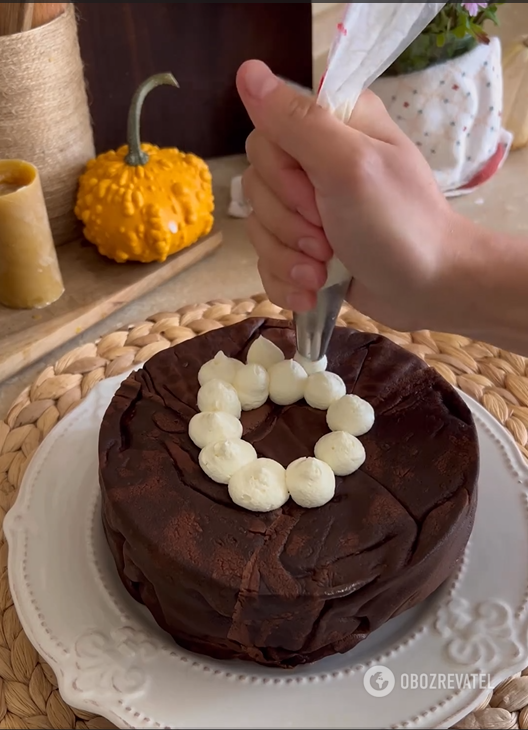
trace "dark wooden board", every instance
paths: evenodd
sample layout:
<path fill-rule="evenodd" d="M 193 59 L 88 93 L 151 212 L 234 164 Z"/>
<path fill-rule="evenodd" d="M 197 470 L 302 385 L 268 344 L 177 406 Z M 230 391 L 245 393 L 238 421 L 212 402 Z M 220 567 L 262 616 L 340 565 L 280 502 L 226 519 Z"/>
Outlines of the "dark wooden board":
<path fill-rule="evenodd" d="M 101 152 L 124 144 L 128 106 L 137 85 L 154 73 L 169 71 L 175 75 L 182 88 L 157 88 L 145 103 L 142 126 L 142 140 L 161 146 L 175 146 L 208 158 L 242 153 L 251 125 L 234 87 L 237 68 L 245 59 L 258 58 L 268 63 L 275 73 L 304 86 L 312 87 L 312 26 L 311 3 L 108 3 L 75 3 L 80 15 L 79 36 L 88 85 L 97 151 Z"/>

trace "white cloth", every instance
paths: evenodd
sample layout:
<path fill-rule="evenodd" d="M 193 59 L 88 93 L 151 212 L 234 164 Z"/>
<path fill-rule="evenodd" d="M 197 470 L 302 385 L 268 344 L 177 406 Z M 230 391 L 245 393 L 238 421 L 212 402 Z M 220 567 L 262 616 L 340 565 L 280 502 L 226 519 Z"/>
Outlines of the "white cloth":
<path fill-rule="evenodd" d="M 511 146 L 512 135 L 502 128 L 502 78 L 500 41 L 493 37 L 489 45 L 480 44 L 466 54 L 416 73 L 392 77 L 381 77 L 371 85 L 371 89 L 381 98 L 393 119 L 420 149 L 428 161 L 443 192 L 448 196 L 469 192 L 490 178 L 504 162 Z"/>
<path fill-rule="evenodd" d="M 231 217 L 238 218 L 245 218 L 249 216 L 251 212 L 251 209 L 244 197 L 242 186 L 242 176 L 236 176 L 231 180 L 230 201 L 228 209 L 228 213 Z"/>

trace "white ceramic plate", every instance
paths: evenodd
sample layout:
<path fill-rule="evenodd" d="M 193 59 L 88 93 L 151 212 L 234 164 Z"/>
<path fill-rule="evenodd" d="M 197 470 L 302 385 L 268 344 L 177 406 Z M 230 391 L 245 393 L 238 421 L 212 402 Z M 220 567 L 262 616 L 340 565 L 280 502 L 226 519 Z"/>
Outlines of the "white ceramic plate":
<path fill-rule="evenodd" d="M 474 708 L 488 693 L 488 673 L 493 686 L 524 667 L 528 651 L 528 471 L 512 439 L 481 406 L 466 397 L 476 419 L 482 452 L 478 510 L 474 530 L 461 571 L 426 602 L 385 625 L 351 652 L 287 674 L 239 662 L 219 662 L 184 651 L 156 626 L 148 613 L 129 596 L 118 579 L 102 530 L 97 469 L 97 437 L 102 416 L 121 379 L 102 381 L 82 404 L 54 428 L 31 461 L 16 503 L 5 519 L 4 528 L 9 545 L 9 578 L 15 605 L 29 639 L 57 673 L 61 695 L 71 706 L 103 715 L 121 728 L 393 728 L 447 728 Z M 391 675 L 377 665 L 392 670 L 396 687 L 385 697 L 373 697 L 365 690 L 364 677 L 375 687 L 379 672 L 389 680 Z M 405 675 L 422 675 L 422 689 L 407 689 Z M 431 677 L 433 672 L 449 676 L 444 679 Z"/>

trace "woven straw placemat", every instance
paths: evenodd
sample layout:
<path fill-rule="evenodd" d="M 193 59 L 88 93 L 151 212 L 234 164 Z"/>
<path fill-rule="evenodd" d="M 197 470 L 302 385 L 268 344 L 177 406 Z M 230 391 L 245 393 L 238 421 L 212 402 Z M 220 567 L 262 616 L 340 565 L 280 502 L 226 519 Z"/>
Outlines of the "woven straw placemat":
<path fill-rule="evenodd" d="M 272 305 L 263 294 L 246 300 L 219 300 L 185 307 L 177 312 L 162 312 L 127 328 L 105 336 L 95 343 L 78 347 L 44 370 L 33 383 L 21 393 L 0 425 L 0 523 L 14 501 L 26 467 L 36 449 L 55 424 L 75 407 L 100 380 L 120 374 L 145 361 L 161 350 L 211 330 L 238 322 L 250 316 L 290 318 L 291 314 Z M 510 431 L 524 454 L 528 458 L 528 360 L 491 346 L 462 337 L 429 332 L 403 333 L 386 328 L 361 315 L 348 306 L 344 306 L 337 324 L 360 330 L 382 334 L 424 359 L 452 384 L 477 400 Z M 115 727 L 106 720 L 71 708 L 65 704 L 58 693 L 56 679 L 51 669 L 38 655 L 23 632 L 10 595 L 7 574 L 7 547 L 0 527 L 0 728 L 44 730 L 48 728 L 65 729 L 106 729 Z M 488 697 L 481 707 L 457 724 L 457 728 L 528 729 L 528 669 L 503 683 Z"/>

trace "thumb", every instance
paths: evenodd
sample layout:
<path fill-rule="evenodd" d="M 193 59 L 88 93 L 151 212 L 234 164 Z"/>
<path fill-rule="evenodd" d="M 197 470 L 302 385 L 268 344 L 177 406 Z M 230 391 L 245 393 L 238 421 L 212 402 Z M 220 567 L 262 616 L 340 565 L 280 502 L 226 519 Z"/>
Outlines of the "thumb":
<path fill-rule="evenodd" d="M 361 133 L 348 127 L 316 103 L 314 99 L 298 92 L 276 77 L 264 63 L 255 60 L 245 62 L 239 69 L 236 80 L 238 92 L 255 128 L 271 141 L 276 144 L 297 161 L 308 173 L 312 172 L 320 174 L 327 170 L 335 173 L 343 164 L 343 158 L 353 154 L 355 138 Z"/>

